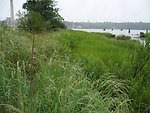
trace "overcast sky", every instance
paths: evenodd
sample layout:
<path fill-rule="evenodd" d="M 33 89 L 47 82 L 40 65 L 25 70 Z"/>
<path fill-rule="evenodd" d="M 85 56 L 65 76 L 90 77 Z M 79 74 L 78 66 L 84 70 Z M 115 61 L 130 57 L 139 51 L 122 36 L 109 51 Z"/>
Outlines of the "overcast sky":
<path fill-rule="evenodd" d="M 66 21 L 83 22 L 107 22 L 150 22 L 150 0 L 57 0 L 58 2 L 57 8 L 58 6 L 60 9 L 60 14 Z M 0 0 L 0 20 L 3 20 L 10 15 L 10 7 L 9 9 L 10 4 L 9 1 L 11 0 Z M 14 0 L 14 6 L 15 14 L 22 8 L 22 4 L 27 1 L 25 0 Z"/>

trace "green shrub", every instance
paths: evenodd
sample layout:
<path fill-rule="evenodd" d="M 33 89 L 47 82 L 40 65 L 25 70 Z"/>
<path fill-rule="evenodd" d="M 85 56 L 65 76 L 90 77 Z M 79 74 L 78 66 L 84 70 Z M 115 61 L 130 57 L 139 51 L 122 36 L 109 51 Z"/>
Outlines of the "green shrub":
<path fill-rule="evenodd" d="M 148 33 L 145 35 L 146 39 L 146 46 L 150 46 L 150 33 Z"/>
<path fill-rule="evenodd" d="M 119 40 L 130 40 L 132 38 L 130 36 L 120 35 L 116 36 L 116 39 Z"/>

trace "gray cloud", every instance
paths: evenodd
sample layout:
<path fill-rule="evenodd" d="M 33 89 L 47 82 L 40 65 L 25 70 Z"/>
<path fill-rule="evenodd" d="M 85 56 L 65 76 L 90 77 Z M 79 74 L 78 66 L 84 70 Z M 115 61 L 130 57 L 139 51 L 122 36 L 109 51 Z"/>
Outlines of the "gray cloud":
<path fill-rule="evenodd" d="M 60 13 L 65 20 L 72 21 L 94 21 L 105 22 L 103 21 L 122 22 L 128 21 L 131 22 L 136 21 L 136 22 L 140 21 L 145 22 L 150 22 L 150 17 L 149 13 L 150 7 L 149 8 L 150 0 L 57 0 L 58 2 L 58 6 L 60 9 Z M 0 3 L 0 20 L 2 20 L 9 16 L 10 15 L 9 0 L 1 0 Z M 21 8 L 23 3 L 27 1 L 25 0 L 14 0 L 14 5 L 15 13 L 17 13 Z"/>
<path fill-rule="evenodd" d="M 59 1 L 58 4 L 61 9 L 60 13 L 66 20 L 73 21 L 111 21 L 115 22 L 132 21 L 137 21 L 150 22 L 150 17 L 149 13 L 150 7 L 147 5 L 150 4 L 150 0 L 57 0 Z"/>

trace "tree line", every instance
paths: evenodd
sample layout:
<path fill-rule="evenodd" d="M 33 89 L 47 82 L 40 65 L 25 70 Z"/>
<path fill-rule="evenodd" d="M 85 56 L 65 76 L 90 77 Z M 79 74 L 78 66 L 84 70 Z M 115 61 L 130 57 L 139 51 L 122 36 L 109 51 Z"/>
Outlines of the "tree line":
<path fill-rule="evenodd" d="M 67 28 L 72 29 L 70 28 L 75 28 L 90 29 L 126 29 L 141 30 L 146 30 L 146 29 L 150 30 L 150 23 L 136 22 L 125 22 L 121 23 L 107 22 L 71 22 L 65 21 L 65 23 L 67 27 Z"/>

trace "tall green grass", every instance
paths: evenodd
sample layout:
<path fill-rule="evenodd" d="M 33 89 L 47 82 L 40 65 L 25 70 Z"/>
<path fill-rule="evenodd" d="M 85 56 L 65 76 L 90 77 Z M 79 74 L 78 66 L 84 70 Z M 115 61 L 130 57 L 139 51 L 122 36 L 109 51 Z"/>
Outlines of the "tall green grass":
<path fill-rule="evenodd" d="M 1 38 L 0 61 L 0 111 L 3 113 L 13 113 L 11 112 L 20 113 L 130 113 L 138 111 L 139 113 L 143 111 L 148 112 L 149 108 L 149 102 L 144 101 L 149 99 L 149 82 L 143 82 L 149 78 L 148 74 L 149 72 L 149 65 L 148 63 L 136 77 L 129 77 L 139 68 L 137 68 L 139 64 L 134 65 L 137 60 L 139 55 L 130 56 L 130 59 L 134 59 L 129 69 L 128 70 L 129 61 L 122 61 L 128 58 L 129 50 L 138 47 L 138 44 L 130 41 L 125 41 L 125 42 L 107 38 L 106 34 L 98 34 L 65 30 L 56 32 L 35 34 L 34 65 L 32 65 L 31 60 L 32 55 L 31 50 L 32 43 L 31 34 L 29 33 L 18 30 L 12 30 L 6 27 L 1 26 L 0 29 Z M 137 92 L 142 86 L 142 90 L 140 92 L 141 97 L 140 100 Z M 87 51 L 83 51 L 88 47 Z M 93 55 L 89 57 L 90 53 Z"/>

